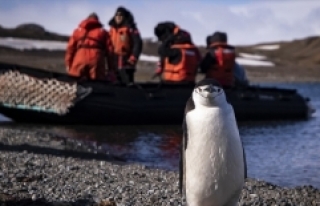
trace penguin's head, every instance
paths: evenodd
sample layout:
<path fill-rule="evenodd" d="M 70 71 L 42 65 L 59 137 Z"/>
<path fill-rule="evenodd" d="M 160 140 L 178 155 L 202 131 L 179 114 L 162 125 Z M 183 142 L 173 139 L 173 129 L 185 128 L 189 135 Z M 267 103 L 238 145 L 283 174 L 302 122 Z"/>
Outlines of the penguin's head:
<path fill-rule="evenodd" d="M 200 105 L 208 107 L 218 107 L 226 102 L 226 97 L 223 89 L 219 83 L 216 80 L 208 78 L 200 81 L 196 84 L 192 94 L 192 98 L 195 104 L 196 105 Z"/>

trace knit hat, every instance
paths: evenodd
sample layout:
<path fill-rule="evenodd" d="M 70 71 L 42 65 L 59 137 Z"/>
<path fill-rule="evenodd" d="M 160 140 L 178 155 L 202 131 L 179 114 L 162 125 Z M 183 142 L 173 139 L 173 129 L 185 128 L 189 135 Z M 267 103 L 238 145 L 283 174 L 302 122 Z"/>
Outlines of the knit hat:
<path fill-rule="evenodd" d="M 99 20 L 99 19 L 98 15 L 94 12 L 90 13 L 92 14 L 89 14 L 88 18 L 87 16 L 88 19 L 91 18 L 98 20 Z"/>

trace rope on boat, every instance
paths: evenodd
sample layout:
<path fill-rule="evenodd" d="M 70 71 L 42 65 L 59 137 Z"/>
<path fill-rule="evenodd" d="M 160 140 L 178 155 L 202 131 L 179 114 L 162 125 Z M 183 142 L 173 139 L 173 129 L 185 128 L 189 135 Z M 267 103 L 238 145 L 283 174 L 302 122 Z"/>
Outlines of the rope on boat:
<path fill-rule="evenodd" d="M 23 74 L 18 71 L 10 70 L 0 72 L 0 102 L 3 106 L 20 109 L 33 110 L 45 112 L 54 113 L 61 115 L 68 113 L 70 108 L 75 105 L 75 103 L 81 100 L 91 93 L 91 88 L 85 88 L 81 86 L 76 83 L 72 83 L 62 82 L 55 79 L 40 79 Z"/>

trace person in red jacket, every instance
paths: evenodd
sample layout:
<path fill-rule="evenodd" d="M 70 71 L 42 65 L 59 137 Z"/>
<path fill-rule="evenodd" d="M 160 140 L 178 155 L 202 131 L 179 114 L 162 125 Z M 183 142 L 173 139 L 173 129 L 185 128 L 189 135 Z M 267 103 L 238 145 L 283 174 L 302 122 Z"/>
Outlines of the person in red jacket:
<path fill-rule="evenodd" d="M 130 84 L 134 82 L 134 74 L 136 70 L 136 65 L 140 55 L 142 51 L 143 46 L 142 39 L 133 17 L 132 13 L 124 7 L 119 7 L 116 11 L 114 17 L 109 21 L 110 29 L 110 35 L 113 46 L 114 64 L 117 69 L 118 79 L 121 83 Z"/>
<path fill-rule="evenodd" d="M 227 41 L 227 34 L 223 32 L 215 32 L 214 34 L 209 36 L 206 38 L 207 48 L 208 51 L 200 64 L 200 68 L 201 72 L 206 74 L 206 78 L 213 78 L 217 80 L 222 86 L 227 87 L 233 87 L 235 82 L 234 73 L 234 69 L 236 65 L 236 60 L 235 47 L 228 44 Z"/>
<path fill-rule="evenodd" d="M 112 73 L 114 70 L 112 63 L 112 46 L 108 32 L 103 28 L 96 13 L 92 13 L 84 20 L 80 23 L 78 27 L 74 30 L 72 35 L 69 40 L 66 50 L 65 59 L 65 63 L 67 67 L 67 71 L 69 75 L 94 80 L 107 80 L 106 60 L 107 58 L 108 71 L 112 82 Z"/>
<path fill-rule="evenodd" d="M 195 46 L 189 33 L 186 31 L 180 28 L 175 23 L 166 21 L 168 22 L 162 22 L 157 25 L 154 30 L 155 35 L 157 36 L 159 41 L 161 41 L 161 45 L 158 50 L 160 58 L 159 68 L 157 69 L 156 74 L 161 75 L 163 81 L 167 82 L 178 83 L 190 83 L 194 84 L 195 82 L 199 64 L 201 60 L 201 55 L 199 49 Z"/>

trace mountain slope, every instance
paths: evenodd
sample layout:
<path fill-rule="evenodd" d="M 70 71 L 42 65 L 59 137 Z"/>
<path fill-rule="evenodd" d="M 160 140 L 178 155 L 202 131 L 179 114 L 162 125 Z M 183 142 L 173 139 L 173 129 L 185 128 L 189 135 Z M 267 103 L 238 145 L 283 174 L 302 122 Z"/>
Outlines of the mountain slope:
<path fill-rule="evenodd" d="M 37 24 L 29 23 L 19 25 L 15 28 L 5 28 L 0 25 L 0 37 L 8 37 L 23 38 L 30 39 L 45 40 L 66 41 L 67 41 L 69 37 L 68 36 L 64 36 L 53 32 L 48 31 L 43 27 Z"/>
<path fill-rule="evenodd" d="M 256 45 L 252 46 L 240 47 L 237 48 L 238 52 L 252 53 L 266 56 L 270 60 L 280 66 L 283 65 L 289 65 L 311 67 L 320 65 L 320 36 L 311 36 L 313 37 L 308 37 L 291 41 L 285 41 L 279 42 L 269 43 L 269 45 L 279 45 L 279 48 L 270 50 L 264 49 L 257 49 L 257 47 L 263 45 L 263 44 Z"/>

